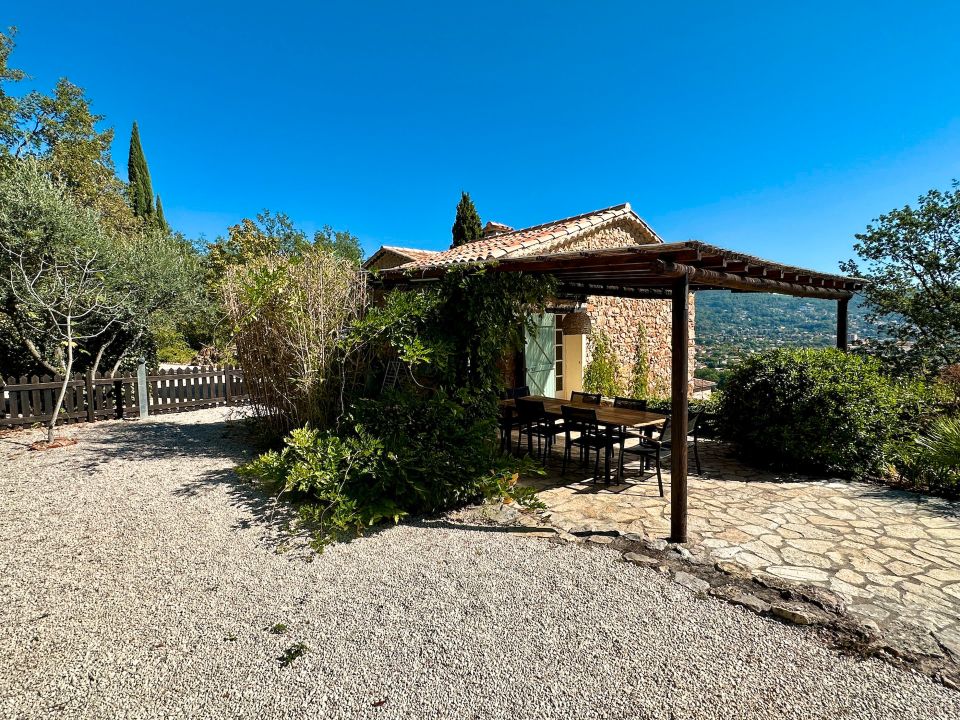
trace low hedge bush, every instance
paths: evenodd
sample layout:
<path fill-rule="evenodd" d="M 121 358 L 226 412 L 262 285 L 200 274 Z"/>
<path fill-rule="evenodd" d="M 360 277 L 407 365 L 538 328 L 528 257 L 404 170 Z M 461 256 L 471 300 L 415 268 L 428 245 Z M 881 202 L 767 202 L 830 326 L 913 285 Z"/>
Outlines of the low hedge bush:
<path fill-rule="evenodd" d="M 779 349 L 752 355 L 732 370 L 720 402 L 719 427 L 723 437 L 733 442 L 748 461 L 781 469 L 818 471 L 854 477 L 886 475 L 899 443 L 908 442 L 917 414 L 923 411 L 922 387 L 898 382 L 886 376 L 876 360 L 831 349 Z"/>

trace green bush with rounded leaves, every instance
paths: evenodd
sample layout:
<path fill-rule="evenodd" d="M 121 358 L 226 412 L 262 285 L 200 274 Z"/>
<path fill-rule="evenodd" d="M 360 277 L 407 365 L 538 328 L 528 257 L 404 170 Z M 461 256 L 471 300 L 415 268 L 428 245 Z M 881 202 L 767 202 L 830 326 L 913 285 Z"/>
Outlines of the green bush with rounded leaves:
<path fill-rule="evenodd" d="M 920 404 L 915 399 L 916 389 L 893 380 L 884 374 L 878 361 L 832 349 L 778 349 L 752 355 L 732 370 L 720 402 L 719 423 L 722 436 L 733 442 L 748 461 L 780 469 L 824 472 L 852 477 L 881 476 L 887 473 L 898 442 L 904 441 Z"/>

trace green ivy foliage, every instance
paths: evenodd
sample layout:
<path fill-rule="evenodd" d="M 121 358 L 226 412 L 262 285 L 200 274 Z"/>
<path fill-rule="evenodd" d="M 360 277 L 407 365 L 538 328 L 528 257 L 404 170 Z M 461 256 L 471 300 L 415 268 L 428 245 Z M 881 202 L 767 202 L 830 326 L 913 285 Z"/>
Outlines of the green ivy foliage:
<path fill-rule="evenodd" d="M 719 426 L 724 437 L 734 443 L 745 458 L 756 463 L 781 469 L 801 471 L 811 470 L 856 477 L 887 475 L 897 455 L 897 447 L 909 441 L 910 429 L 917 426 L 919 414 L 926 405 L 923 386 L 895 381 L 884 374 L 879 361 L 830 349 L 777 350 L 754 354 L 733 369 L 720 401 Z"/>
<path fill-rule="evenodd" d="M 597 330 L 592 333 L 591 338 L 593 349 L 591 359 L 584 369 L 583 378 L 583 387 L 586 392 L 595 393 L 600 393 L 605 396 L 612 397 L 623 394 L 619 378 L 619 368 L 616 357 L 612 350 L 609 337 L 602 330 Z"/>

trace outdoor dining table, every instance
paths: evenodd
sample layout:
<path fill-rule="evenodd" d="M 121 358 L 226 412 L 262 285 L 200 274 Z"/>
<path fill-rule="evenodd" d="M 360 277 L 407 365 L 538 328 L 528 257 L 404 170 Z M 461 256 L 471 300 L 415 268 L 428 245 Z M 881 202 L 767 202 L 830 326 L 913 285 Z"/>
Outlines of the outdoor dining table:
<path fill-rule="evenodd" d="M 624 431 L 629 428 L 638 429 L 661 426 L 668 417 L 662 414 L 617 407 L 607 404 L 599 404 L 553 398 L 542 396 L 528 396 L 522 399 L 538 401 L 542 402 L 547 416 L 551 418 L 562 419 L 562 407 L 566 406 L 592 409 L 596 411 L 597 423 L 605 428 L 607 434 L 612 436 L 615 431 Z M 500 407 L 511 412 L 516 406 L 515 400 L 511 399 L 500 400 Z M 605 458 L 605 474 L 609 479 L 609 451 Z"/>

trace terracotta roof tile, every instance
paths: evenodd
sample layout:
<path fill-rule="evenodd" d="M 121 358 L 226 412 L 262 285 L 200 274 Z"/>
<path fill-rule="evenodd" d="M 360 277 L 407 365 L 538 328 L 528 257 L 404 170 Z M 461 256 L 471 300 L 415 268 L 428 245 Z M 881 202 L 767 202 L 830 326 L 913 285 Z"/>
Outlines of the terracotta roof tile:
<path fill-rule="evenodd" d="M 601 226 L 625 220 L 636 222 L 654 243 L 662 243 L 658 235 L 633 211 L 628 203 L 619 205 L 552 222 L 499 234 L 441 252 L 430 253 L 427 257 L 417 258 L 401 267 L 409 268 L 477 262 L 497 258 L 522 256 L 563 250 L 563 245 L 574 240 L 582 233 L 594 230 Z"/>

